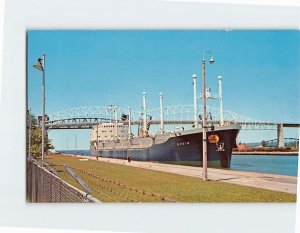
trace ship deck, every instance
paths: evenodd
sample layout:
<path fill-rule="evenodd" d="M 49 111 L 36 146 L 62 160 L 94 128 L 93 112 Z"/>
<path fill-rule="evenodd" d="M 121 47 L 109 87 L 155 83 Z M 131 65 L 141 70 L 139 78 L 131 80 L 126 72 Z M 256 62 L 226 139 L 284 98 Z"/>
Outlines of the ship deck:
<path fill-rule="evenodd" d="M 288 193 L 292 194 L 296 194 L 297 190 L 297 177 L 291 176 L 280 175 L 263 173 L 259 173 L 239 171 L 213 168 L 208 168 L 208 179 L 211 180 L 234 184 L 247 186 Z M 178 165 L 165 164 L 156 162 L 134 161 L 129 162 L 121 159 L 105 158 L 98 157 L 98 161 L 113 163 L 153 170 L 187 176 L 202 178 L 203 170 L 201 167 L 197 167 Z M 92 160 L 96 160 L 96 157 L 91 156 L 71 155 L 69 156 L 88 158 Z"/>

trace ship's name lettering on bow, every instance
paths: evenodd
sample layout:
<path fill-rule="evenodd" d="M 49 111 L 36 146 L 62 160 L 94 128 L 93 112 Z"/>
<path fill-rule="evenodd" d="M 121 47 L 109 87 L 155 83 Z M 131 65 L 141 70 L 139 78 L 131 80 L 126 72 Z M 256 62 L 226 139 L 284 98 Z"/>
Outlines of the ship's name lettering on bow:
<path fill-rule="evenodd" d="M 190 144 L 190 142 L 177 142 L 177 146 L 186 146 Z"/>

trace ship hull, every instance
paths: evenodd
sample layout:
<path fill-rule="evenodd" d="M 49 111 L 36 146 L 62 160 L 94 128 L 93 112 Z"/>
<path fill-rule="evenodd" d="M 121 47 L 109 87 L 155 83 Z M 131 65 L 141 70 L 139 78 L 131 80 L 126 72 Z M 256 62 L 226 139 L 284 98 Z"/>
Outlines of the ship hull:
<path fill-rule="evenodd" d="M 95 156 L 120 159 L 127 159 L 129 154 L 132 160 L 143 161 L 154 161 L 179 164 L 186 164 L 193 163 L 202 166 L 202 151 L 203 145 L 202 136 L 202 131 L 199 132 L 185 133 L 177 133 L 177 135 L 169 138 L 166 142 L 152 145 L 152 146 L 145 148 L 130 148 L 130 147 L 114 149 L 107 149 L 103 148 L 98 150 L 91 146 L 91 154 Z M 207 132 L 207 138 L 213 134 L 219 136 L 219 143 L 222 142 L 223 146 L 220 150 L 217 143 L 207 141 L 207 145 L 208 167 L 217 167 L 226 168 L 230 167 L 231 157 L 233 148 L 236 147 L 236 140 L 240 127 L 232 127 L 225 129 Z"/>

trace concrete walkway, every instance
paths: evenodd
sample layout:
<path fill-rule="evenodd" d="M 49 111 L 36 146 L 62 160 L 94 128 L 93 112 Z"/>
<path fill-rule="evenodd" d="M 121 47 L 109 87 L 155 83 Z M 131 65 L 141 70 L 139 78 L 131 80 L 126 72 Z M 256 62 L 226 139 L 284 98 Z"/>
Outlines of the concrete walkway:
<path fill-rule="evenodd" d="M 239 171 L 220 169 L 208 168 L 208 179 L 211 180 L 246 186 L 271 190 L 294 194 L 296 194 L 297 188 L 297 177 L 281 175 L 270 174 Z M 97 161 L 100 161 L 142 168 L 164 172 L 194 177 L 202 178 L 203 169 L 200 167 L 185 166 L 179 165 L 164 164 L 156 162 L 133 161 L 129 162 L 125 160 L 108 158 L 103 158 L 99 157 Z M 91 156 L 71 155 L 71 156 L 93 160 L 96 160 L 96 158 Z"/>

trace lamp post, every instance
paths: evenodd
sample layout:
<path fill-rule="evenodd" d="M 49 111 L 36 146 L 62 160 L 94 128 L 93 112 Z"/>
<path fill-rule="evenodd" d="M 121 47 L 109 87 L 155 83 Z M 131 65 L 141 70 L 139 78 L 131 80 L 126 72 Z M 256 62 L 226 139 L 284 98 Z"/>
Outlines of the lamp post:
<path fill-rule="evenodd" d="M 203 117 L 202 121 L 203 121 L 202 127 L 203 131 L 203 159 L 202 157 L 203 165 L 203 181 L 207 181 L 207 142 L 206 127 L 207 129 L 206 122 L 206 94 L 205 75 L 205 56 L 208 52 L 211 56 L 210 60 L 210 64 L 213 64 L 214 62 L 213 56 L 212 52 L 208 51 L 204 51 L 202 59 L 202 88 L 203 106 Z"/>
<path fill-rule="evenodd" d="M 33 65 L 33 67 L 41 71 L 42 71 L 42 160 L 44 160 L 45 146 L 45 53 L 44 55 L 43 53 L 42 58 L 38 58 L 38 60 L 37 64 Z"/>

